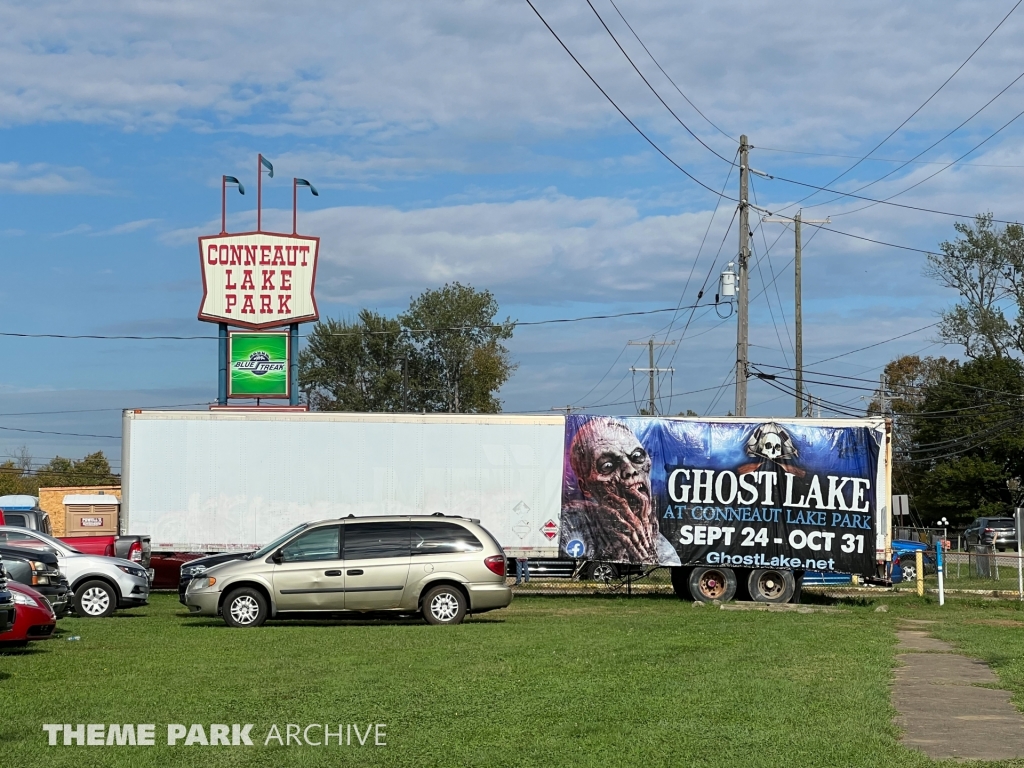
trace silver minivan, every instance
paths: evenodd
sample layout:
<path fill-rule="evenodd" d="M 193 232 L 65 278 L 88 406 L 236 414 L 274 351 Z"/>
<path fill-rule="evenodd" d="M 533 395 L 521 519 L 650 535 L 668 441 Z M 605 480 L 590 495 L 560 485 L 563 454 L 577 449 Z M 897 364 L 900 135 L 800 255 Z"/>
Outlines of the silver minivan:
<path fill-rule="evenodd" d="M 255 627 L 280 614 L 295 612 L 372 612 L 419 613 L 431 624 L 459 624 L 467 613 L 479 613 L 508 606 L 513 596 L 505 581 L 505 554 L 492 536 L 475 520 L 437 514 L 429 516 L 350 517 L 300 525 L 243 559 L 214 566 L 192 580 L 185 593 L 185 603 L 192 613 L 204 616 L 221 615 L 230 627 Z"/>

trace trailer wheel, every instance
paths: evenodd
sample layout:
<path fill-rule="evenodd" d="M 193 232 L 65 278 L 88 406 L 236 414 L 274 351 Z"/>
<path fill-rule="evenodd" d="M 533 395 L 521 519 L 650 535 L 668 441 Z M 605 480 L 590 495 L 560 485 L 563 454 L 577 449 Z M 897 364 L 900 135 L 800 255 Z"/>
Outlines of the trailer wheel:
<path fill-rule="evenodd" d="M 692 601 L 693 597 L 690 592 L 689 581 L 690 569 L 682 567 L 671 567 L 671 581 L 674 593 L 682 600 L 688 601 Z"/>
<path fill-rule="evenodd" d="M 735 574 L 731 568 L 703 567 L 697 567 L 692 570 L 688 580 L 691 595 L 696 600 L 703 602 L 710 602 L 715 601 L 726 602 L 734 598 L 737 588 L 737 582 Z"/>
<path fill-rule="evenodd" d="M 593 562 L 588 564 L 584 570 L 584 580 L 603 582 L 607 583 L 614 580 L 619 577 L 619 572 L 617 566 L 611 563 Z"/>
<path fill-rule="evenodd" d="M 770 569 L 756 569 L 751 571 L 748 581 L 748 588 L 752 601 L 766 603 L 786 603 L 790 601 L 796 589 L 796 583 L 793 575 L 790 571 Z"/>

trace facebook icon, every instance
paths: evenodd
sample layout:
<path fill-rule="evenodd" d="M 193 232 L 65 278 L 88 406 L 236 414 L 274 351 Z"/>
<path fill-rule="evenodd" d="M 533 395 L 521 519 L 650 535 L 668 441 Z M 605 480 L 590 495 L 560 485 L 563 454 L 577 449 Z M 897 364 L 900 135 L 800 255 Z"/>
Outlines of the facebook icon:
<path fill-rule="evenodd" d="M 576 558 L 582 557 L 585 549 L 583 542 L 578 539 L 573 539 L 566 545 L 566 551 L 571 557 Z"/>

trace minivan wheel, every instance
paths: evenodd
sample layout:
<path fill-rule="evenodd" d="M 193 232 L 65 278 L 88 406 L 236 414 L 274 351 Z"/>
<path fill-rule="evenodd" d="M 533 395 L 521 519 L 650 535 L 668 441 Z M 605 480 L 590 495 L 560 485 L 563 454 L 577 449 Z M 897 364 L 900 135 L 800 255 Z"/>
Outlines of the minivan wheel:
<path fill-rule="evenodd" d="M 222 611 L 223 619 L 228 626 L 240 628 L 260 627 L 268 618 L 269 610 L 266 598 L 259 590 L 249 587 L 243 587 L 233 591 L 228 595 L 223 604 Z"/>
<path fill-rule="evenodd" d="M 436 625 L 453 625 L 461 623 L 465 616 L 467 608 L 467 601 L 462 592 L 456 588 L 448 586 L 440 586 L 429 590 L 423 598 L 422 611 L 424 618 L 428 623 Z"/>
<path fill-rule="evenodd" d="M 117 596 L 114 588 L 104 581 L 95 580 L 85 582 L 77 587 L 75 591 L 75 608 L 78 615 L 85 618 L 101 618 L 110 616 L 117 607 Z"/>

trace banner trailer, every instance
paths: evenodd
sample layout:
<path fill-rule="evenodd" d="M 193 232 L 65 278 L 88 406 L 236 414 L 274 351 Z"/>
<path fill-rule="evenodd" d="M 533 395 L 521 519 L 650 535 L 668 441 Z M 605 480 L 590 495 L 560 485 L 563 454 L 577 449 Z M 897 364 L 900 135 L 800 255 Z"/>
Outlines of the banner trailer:
<path fill-rule="evenodd" d="M 885 436 L 881 427 L 863 421 L 844 426 L 752 420 L 705 421 L 662 418 L 617 418 L 577 415 L 566 419 L 560 546 L 562 554 L 570 558 L 625 563 L 800 569 L 860 573 L 873 572 L 875 559 L 874 522 L 884 487 L 880 489 L 879 453 Z"/>

